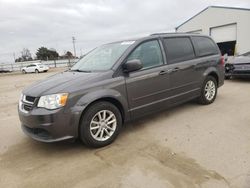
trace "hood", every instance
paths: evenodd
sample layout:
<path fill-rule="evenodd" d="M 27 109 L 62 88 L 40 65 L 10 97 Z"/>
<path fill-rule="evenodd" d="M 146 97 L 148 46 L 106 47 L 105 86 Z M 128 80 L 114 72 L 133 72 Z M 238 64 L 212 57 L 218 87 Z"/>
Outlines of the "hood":
<path fill-rule="evenodd" d="M 69 72 L 64 72 L 56 74 L 45 79 L 34 83 L 28 87 L 23 90 L 23 93 L 26 95 L 35 97 L 39 97 L 43 95 L 53 94 L 57 93 L 66 92 L 71 92 L 71 91 L 73 87 L 75 91 L 74 85 L 78 85 L 76 86 L 79 87 L 79 82 L 81 86 L 82 85 L 90 84 L 97 81 L 102 80 L 108 75 L 110 75 L 110 72 L 95 72 L 91 73 L 79 72 L 73 72 L 67 71 Z"/>
<path fill-rule="evenodd" d="M 239 56 L 235 57 L 229 60 L 229 63 L 234 64 L 250 64 L 250 57 L 246 56 Z"/>

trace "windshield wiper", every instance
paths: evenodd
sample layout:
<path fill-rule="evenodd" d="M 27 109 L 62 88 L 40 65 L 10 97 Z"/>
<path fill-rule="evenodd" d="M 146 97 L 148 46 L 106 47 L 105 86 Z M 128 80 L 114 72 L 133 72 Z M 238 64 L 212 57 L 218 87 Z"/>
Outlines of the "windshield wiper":
<path fill-rule="evenodd" d="M 70 71 L 79 72 L 90 73 L 92 71 L 87 70 L 75 69 L 70 69 Z"/>

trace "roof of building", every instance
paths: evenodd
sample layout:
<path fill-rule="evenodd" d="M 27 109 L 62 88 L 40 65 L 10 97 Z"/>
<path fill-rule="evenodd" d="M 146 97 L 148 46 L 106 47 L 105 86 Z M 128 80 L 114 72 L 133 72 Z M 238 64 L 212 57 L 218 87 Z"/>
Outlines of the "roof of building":
<path fill-rule="evenodd" d="M 175 28 L 176 30 L 183 25 L 191 20 L 205 11 L 210 8 L 217 8 L 228 9 L 241 10 L 246 11 L 250 11 L 250 8 L 245 8 L 233 7 L 219 6 L 209 6 L 207 7 L 201 11 L 190 18 Z"/>

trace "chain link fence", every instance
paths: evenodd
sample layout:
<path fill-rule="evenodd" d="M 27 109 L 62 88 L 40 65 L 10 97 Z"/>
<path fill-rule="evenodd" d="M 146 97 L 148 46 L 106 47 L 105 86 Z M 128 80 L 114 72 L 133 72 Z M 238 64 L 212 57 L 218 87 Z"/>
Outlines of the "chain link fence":
<path fill-rule="evenodd" d="M 1 63 L 0 66 L 0 73 L 9 72 L 16 72 L 21 71 L 22 68 L 33 63 L 41 63 L 50 67 L 51 68 L 63 67 L 67 67 L 69 68 L 73 66 L 79 59 L 66 59 L 62 60 L 56 60 L 44 61 L 40 60 L 32 61 L 20 62 L 5 64 L 7 63 Z"/>

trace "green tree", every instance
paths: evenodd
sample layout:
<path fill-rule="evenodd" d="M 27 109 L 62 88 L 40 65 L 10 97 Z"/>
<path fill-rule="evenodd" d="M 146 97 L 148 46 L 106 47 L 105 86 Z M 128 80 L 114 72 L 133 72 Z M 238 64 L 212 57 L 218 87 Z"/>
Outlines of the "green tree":
<path fill-rule="evenodd" d="M 67 51 L 65 55 L 67 58 L 72 58 L 73 56 L 73 54 L 69 51 Z"/>
<path fill-rule="evenodd" d="M 59 55 L 55 50 L 49 50 L 49 59 L 52 60 L 58 59 Z"/>
<path fill-rule="evenodd" d="M 42 60 L 53 60 L 58 59 L 59 55 L 55 50 L 50 50 L 45 47 L 40 47 L 37 51 L 36 53 L 37 59 Z"/>

